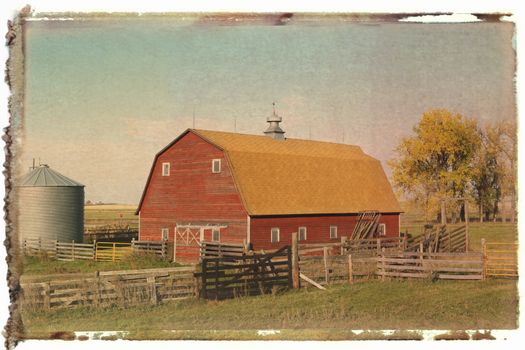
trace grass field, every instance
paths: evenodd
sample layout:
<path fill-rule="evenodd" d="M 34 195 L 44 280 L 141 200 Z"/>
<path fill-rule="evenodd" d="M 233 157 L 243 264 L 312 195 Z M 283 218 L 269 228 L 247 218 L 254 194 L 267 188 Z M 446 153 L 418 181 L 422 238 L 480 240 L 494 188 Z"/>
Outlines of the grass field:
<path fill-rule="evenodd" d="M 86 228 L 100 226 L 113 225 L 124 226 L 128 225 L 133 228 L 138 227 L 138 216 L 134 214 L 137 207 L 138 206 L 134 205 L 107 204 L 103 205 L 86 205 L 84 208 L 84 221 Z"/>
<path fill-rule="evenodd" d="M 124 309 L 110 308 L 95 310 L 87 308 L 22 314 L 27 338 L 49 337 L 50 333 L 60 331 L 85 331 L 108 330 L 131 331 L 130 338 L 179 338 L 188 336 L 209 339 L 253 337 L 254 333 L 243 333 L 236 330 L 265 329 L 286 329 L 295 331 L 283 333 L 276 338 L 326 339 L 347 339 L 352 337 L 348 329 L 516 329 L 517 305 L 516 281 L 502 280 L 483 281 L 440 281 L 433 283 L 429 281 L 379 281 L 333 286 L 328 291 L 310 290 L 291 291 L 280 295 L 269 295 L 214 302 L 191 299 L 154 306 L 137 306 Z M 206 330 L 230 330 L 231 332 L 206 332 Z M 162 332 L 167 329 L 194 332 Z"/>
<path fill-rule="evenodd" d="M 175 267 L 181 264 L 165 261 L 150 255 L 133 255 L 128 258 L 114 262 L 107 262 L 88 260 L 62 261 L 26 256 L 23 262 L 23 275 L 42 275 L 53 274 L 76 273 L 83 273 L 99 271 L 128 270 L 154 268 Z"/>

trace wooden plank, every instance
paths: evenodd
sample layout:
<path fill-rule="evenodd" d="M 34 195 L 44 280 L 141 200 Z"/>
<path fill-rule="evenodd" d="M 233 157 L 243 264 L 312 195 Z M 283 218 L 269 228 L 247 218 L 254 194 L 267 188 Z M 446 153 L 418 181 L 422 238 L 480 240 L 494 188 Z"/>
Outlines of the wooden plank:
<path fill-rule="evenodd" d="M 311 284 L 319 289 L 324 290 L 326 290 L 326 288 L 317 283 L 302 273 L 299 274 L 299 275 L 301 279 L 302 279 Z"/>
<path fill-rule="evenodd" d="M 483 277 L 482 274 L 470 275 L 461 275 L 443 274 L 438 274 L 438 278 L 442 279 L 446 279 L 465 280 L 482 280 Z"/>
<path fill-rule="evenodd" d="M 428 278 L 429 276 L 428 274 L 416 273 L 393 272 L 378 271 L 377 270 L 376 274 L 381 276 L 398 277 L 405 277 L 424 278 Z"/>

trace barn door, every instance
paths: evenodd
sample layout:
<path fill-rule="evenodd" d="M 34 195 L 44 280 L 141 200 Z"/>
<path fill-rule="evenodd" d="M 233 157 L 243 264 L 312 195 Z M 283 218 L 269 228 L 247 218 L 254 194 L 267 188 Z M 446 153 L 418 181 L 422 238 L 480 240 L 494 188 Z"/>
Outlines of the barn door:
<path fill-rule="evenodd" d="M 200 243 L 203 239 L 204 232 L 204 228 L 201 226 L 185 225 L 177 226 L 175 227 L 174 248 L 174 261 L 197 261 L 199 258 Z"/>

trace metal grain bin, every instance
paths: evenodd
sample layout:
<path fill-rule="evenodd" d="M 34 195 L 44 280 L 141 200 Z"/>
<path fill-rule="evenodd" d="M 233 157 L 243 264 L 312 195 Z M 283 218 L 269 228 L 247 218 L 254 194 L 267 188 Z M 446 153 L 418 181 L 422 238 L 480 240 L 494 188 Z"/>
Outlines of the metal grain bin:
<path fill-rule="evenodd" d="M 29 172 L 21 181 L 17 187 L 18 199 L 18 229 L 20 243 L 27 239 L 34 239 L 68 241 L 82 242 L 83 238 L 84 214 L 84 186 L 51 169 L 46 165 L 40 165 Z"/>

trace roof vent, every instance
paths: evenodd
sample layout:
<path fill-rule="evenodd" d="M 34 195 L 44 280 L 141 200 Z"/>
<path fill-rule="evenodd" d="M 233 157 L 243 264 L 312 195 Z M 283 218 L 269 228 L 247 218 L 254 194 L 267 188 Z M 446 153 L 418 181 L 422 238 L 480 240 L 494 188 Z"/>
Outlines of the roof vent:
<path fill-rule="evenodd" d="M 269 126 L 264 132 L 264 134 L 271 137 L 276 140 L 285 140 L 284 135 L 285 131 L 284 131 L 280 128 L 279 123 L 282 122 L 282 118 L 276 114 L 275 109 L 275 101 L 273 104 L 273 115 L 267 118 L 267 122 L 271 124 Z"/>

